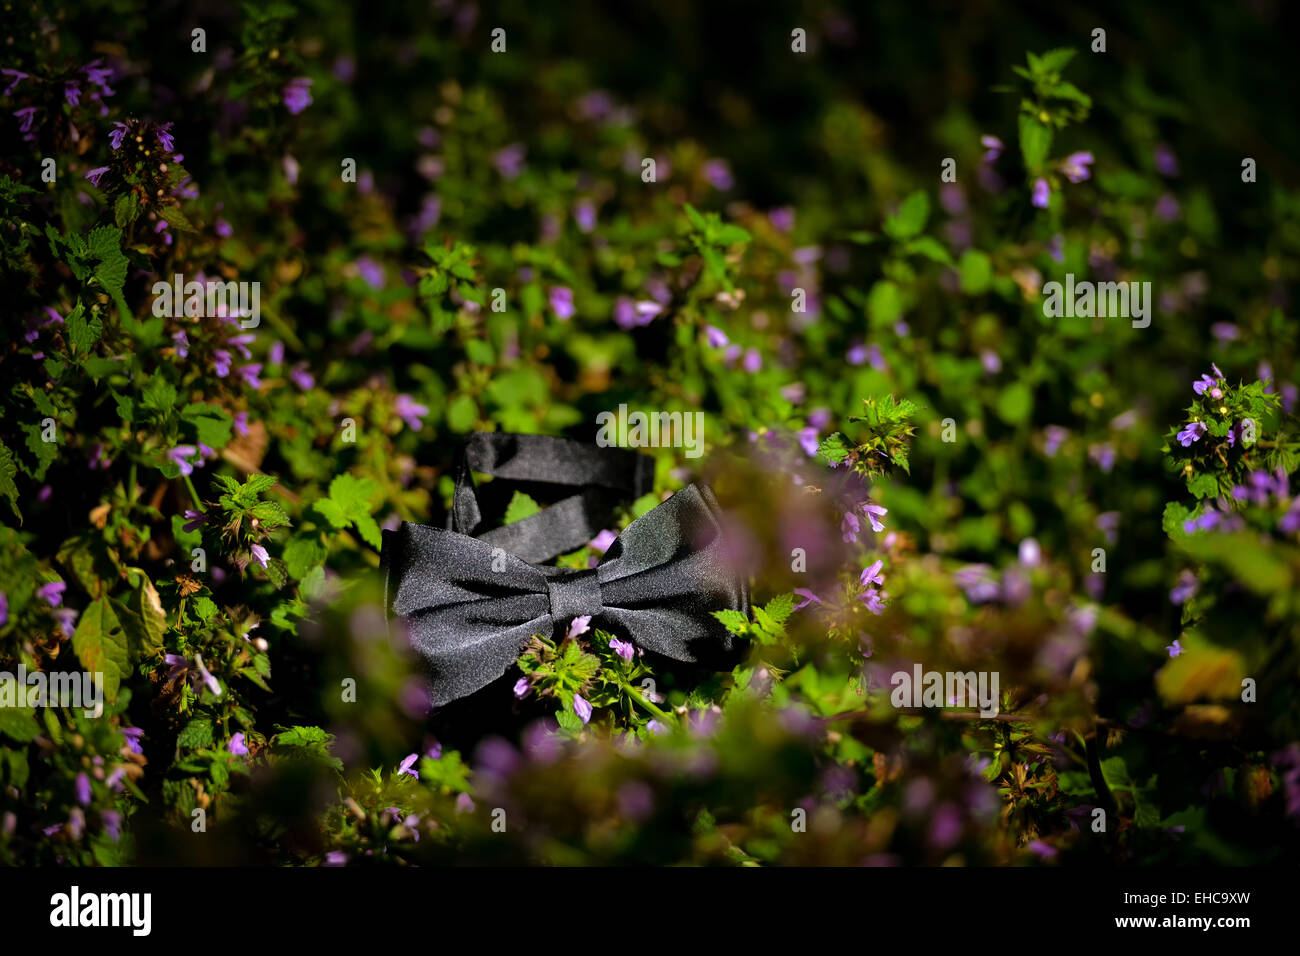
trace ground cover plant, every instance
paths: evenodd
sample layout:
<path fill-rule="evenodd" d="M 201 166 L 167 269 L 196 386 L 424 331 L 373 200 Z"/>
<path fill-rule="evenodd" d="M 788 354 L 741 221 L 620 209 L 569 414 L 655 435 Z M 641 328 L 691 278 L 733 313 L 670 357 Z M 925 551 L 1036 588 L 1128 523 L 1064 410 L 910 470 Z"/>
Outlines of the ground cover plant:
<path fill-rule="evenodd" d="M 1111 4 L 1046 13 L 1013 4 L 855 7 L 816 2 L 756 14 L 739 3 L 539 10 L 514 2 L 196 4 L 182 12 L 87 1 L 10 4 L 0 31 L 0 252 L 5 316 L 0 351 L 0 672 L 103 674 L 103 709 L 0 699 L 0 860 L 9 865 L 549 863 L 983 865 L 1269 863 L 1295 853 L 1300 812 L 1300 505 L 1295 306 L 1300 230 L 1293 89 L 1281 70 L 1287 12 L 1197 4 L 1175 14 Z M 654 447 L 655 484 L 559 565 L 589 568 L 629 522 L 694 480 L 713 487 L 753 592 L 753 611 L 719 616 L 748 650 L 729 672 L 676 666 L 583 619 L 530 641 L 507 676 L 480 694 L 433 713 L 417 657 L 384 616 L 381 534 L 403 520 L 440 525 L 451 503 L 455 454 L 475 430 L 596 438 L 598 415 L 621 407 L 703 416 L 704 455 Z M 895 675 L 917 671 L 993 676 L 978 687 L 900 693 Z M 188 282 L 257 283 L 255 296 L 191 296 Z M 502 520 L 525 520 L 542 503 L 519 491 Z"/>

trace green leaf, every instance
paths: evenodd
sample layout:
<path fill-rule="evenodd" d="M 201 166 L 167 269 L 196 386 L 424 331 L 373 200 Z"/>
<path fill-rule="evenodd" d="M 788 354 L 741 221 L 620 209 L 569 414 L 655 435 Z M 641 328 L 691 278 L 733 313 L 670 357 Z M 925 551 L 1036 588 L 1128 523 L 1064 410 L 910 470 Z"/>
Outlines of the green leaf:
<path fill-rule="evenodd" d="M 198 441 L 216 450 L 220 449 L 230 442 L 233 431 L 233 419 L 222 408 L 204 403 L 190 403 L 181 410 L 181 418 L 195 427 Z"/>
<path fill-rule="evenodd" d="M 818 450 L 819 455 L 827 462 L 834 465 L 846 459 L 850 452 L 850 446 L 848 441 L 842 433 L 837 432 L 828 436 L 821 441 Z"/>
<path fill-rule="evenodd" d="M 540 506 L 530 497 L 519 490 L 515 490 L 505 512 L 503 524 L 507 525 L 515 523 L 541 511 Z"/>
<path fill-rule="evenodd" d="M 459 433 L 467 433 L 473 429 L 479 413 L 478 407 L 473 398 L 467 395 L 462 394 L 457 396 L 452 400 L 447 409 L 447 425 L 453 431 Z"/>
<path fill-rule="evenodd" d="M 972 249 L 963 253 L 958 264 L 960 287 L 963 292 L 972 295 L 977 295 L 985 293 L 992 282 L 992 267 L 990 259 L 986 254 Z"/>
<path fill-rule="evenodd" d="M 214 731 L 212 721 L 206 718 L 196 717 L 188 722 L 178 735 L 177 743 L 180 747 L 193 750 L 201 749 L 210 745 L 213 741 Z"/>
<path fill-rule="evenodd" d="M 18 505 L 18 490 L 14 480 L 17 470 L 13 455 L 9 448 L 0 440 L 0 494 L 8 499 L 10 508 L 21 525 L 22 515 Z"/>
<path fill-rule="evenodd" d="M 747 636 L 751 628 L 749 619 L 740 611 L 732 609 L 725 609 L 711 612 L 713 616 L 721 622 L 731 634 L 742 636 Z"/>
<path fill-rule="evenodd" d="M 160 217 L 165 221 L 179 230 L 192 233 L 196 231 L 192 224 L 180 209 L 176 206 L 164 206 L 159 212 Z"/>
<path fill-rule="evenodd" d="M 1044 125 L 1028 114 L 1020 114 L 1019 120 L 1020 145 L 1026 169 L 1032 174 L 1040 172 L 1046 161 L 1052 145 L 1053 133 L 1050 127 Z"/>
<path fill-rule="evenodd" d="M 1198 498 L 1213 497 L 1219 495 L 1219 480 L 1217 475 L 1211 472 L 1206 472 L 1194 476 L 1187 481 L 1188 491 Z"/>
<path fill-rule="evenodd" d="M 878 327 L 893 324 L 902 313 L 903 307 L 901 294 L 899 288 L 893 281 L 881 280 L 874 284 L 867 298 L 867 309 L 872 327 Z"/>
<path fill-rule="evenodd" d="M 114 221 L 118 227 L 124 227 L 135 221 L 139 214 L 138 199 L 134 191 L 129 191 L 119 196 L 114 205 Z"/>
<path fill-rule="evenodd" d="M 73 638 L 73 648 L 84 668 L 92 673 L 103 673 L 106 699 L 111 702 L 116 699 L 121 681 L 129 674 L 130 668 L 127 638 L 108 599 L 102 598 L 91 603 L 77 621 Z"/>
<path fill-rule="evenodd" d="M 98 317 L 93 317 L 87 322 L 84 304 L 79 302 L 65 320 L 68 332 L 68 341 L 72 346 L 75 353 L 83 356 L 88 354 L 99 340 L 102 334 L 102 323 Z"/>
<path fill-rule="evenodd" d="M 921 236 L 909 242 L 904 248 L 905 253 L 911 255 L 918 255 L 944 265 L 953 265 L 953 260 L 951 254 L 938 240 L 928 236 Z"/>
<path fill-rule="evenodd" d="M 35 708 L 24 706 L 11 706 L 7 705 L 0 706 L 0 733 L 20 743 L 28 743 L 40 735 L 41 725 L 35 720 Z M 15 695 L 26 699 L 27 688 L 17 684 L 16 679 L 10 679 Z M 0 691 L 0 699 L 3 699 L 4 691 Z"/>
<path fill-rule="evenodd" d="M 794 604 L 794 592 L 788 592 L 772 598 L 764 607 L 764 611 L 778 624 L 783 624 L 792 615 Z"/>
<path fill-rule="evenodd" d="M 997 411 L 1000 417 L 1009 424 L 1015 425 L 1022 424 L 1028 421 L 1033 408 L 1033 393 L 1029 386 L 1021 382 L 1016 382 L 1006 388 L 999 397 L 997 403 Z"/>
<path fill-rule="evenodd" d="M 929 214 L 930 201 L 926 192 L 919 190 L 910 194 L 902 203 L 897 214 L 887 216 L 883 228 L 886 233 L 896 239 L 903 240 L 918 235 L 924 227 Z"/>
<path fill-rule="evenodd" d="M 141 405 L 156 412 L 159 418 L 166 419 L 175 407 L 177 395 L 176 388 L 161 375 L 153 375 L 141 392 Z"/>
<path fill-rule="evenodd" d="M 313 568 L 322 564 L 327 556 L 328 550 L 320 541 L 317 535 L 303 535 L 293 537 L 283 550 L 283 559 L 289 574 L 295 580 L 300 580 Z"/>

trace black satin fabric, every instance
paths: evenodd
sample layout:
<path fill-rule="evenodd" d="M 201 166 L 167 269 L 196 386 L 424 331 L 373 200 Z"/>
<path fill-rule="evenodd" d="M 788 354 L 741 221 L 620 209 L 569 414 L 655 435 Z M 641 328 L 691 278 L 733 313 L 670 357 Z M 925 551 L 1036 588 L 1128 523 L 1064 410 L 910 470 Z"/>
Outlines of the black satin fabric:
<path fill-rule="evenodd" d="M 540 563 L 588 543 L 603 528 L 601 513 L 619 499 L 646 494 L 653 480 L 653 460 L 634 452 L 542 436 L 479 432 L 469 439 L 456 467 L 456 490 L 447 530 L 406 522 L 383 536 L 383 559 L 388 575 L 388 613 L 404 622 L 412 644 L 428 665 L 435 707 L 471 694 L 503 675 L 533 634 L 561 637 L 574 617 L 591 614 L 593 624 L 645 649 L 677 661 L 722 668 L 735 664 L 743 647 L 709 612 L 729 608 L 749 613 L 748 581 L 730 567 L 717 503 L 708 487 L 691 484 L 627 526 L 593 570 L 562 569 Z M 514 525 L 483 531 L 484 518 L 472 476 L 476 470 L 503 480 L 563 486 L 576 492 Z"/>

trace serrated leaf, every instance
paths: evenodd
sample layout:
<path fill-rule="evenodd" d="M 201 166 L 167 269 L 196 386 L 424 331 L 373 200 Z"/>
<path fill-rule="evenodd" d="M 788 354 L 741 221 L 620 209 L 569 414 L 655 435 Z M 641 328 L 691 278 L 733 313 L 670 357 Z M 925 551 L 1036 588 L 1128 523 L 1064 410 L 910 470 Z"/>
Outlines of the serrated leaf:
<path fill-rule="evenodd" d="M 503 520 L 503 524 L 507 525 L 515 523 L 540 512 L 541 508 L 534 499 L 519 490 L 515 490 L 507 507 Z"/>
<path fill-rule="evenodd" d="M 730 633 L 739 636 L 747 636 L 751 627 L 749 619 L 740 611 L 733 609 L 725 609 L 711 612 L 714 617 L 722 623 Z"/>
<path fill-rule="evenodd" d="M 205 748 L 213 742 L 213 725 L 210 719 L 198 717 L 190 720 L 177 736 L 177 745 L 187 749 L 195 750 Z"/>
<path fill-rule="evenodd" d="M 17 470 L 13 455 L 9 448 L 0 440 L 0 494 L 8 500 L 10 508 L 21 525 L 22 515 L 18 505 L 18 490 L 14 480 Z"/>

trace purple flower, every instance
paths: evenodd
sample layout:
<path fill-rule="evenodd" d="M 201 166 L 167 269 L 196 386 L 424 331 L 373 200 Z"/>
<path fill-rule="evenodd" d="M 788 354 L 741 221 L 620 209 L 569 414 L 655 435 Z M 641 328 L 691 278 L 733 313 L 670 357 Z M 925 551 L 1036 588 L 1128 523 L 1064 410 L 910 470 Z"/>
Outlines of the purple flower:
<path fill-rule="evenodd" d="M 361 256 L 354 263 L 361 278 L 374 289 L 381 289 L 384 284 L 384 271 L 383 266 L 368 256 Z"/>
<path fill-rule="evenodd" d="M 62 601 L 62 596 L 66 588 L 66 583 L 61 581 L 53 581 L 42 585 L 38 590 L 38 595 L 43 599 L 52 607 L 56 607 L 60 605 Z"/>
<path fill-rule="evenodd" d="M 639 324 L 634 301 L 626 296 L 619 296 L 616 300 L 614 310 L 614 318 L 617 325 L 624 330 L 630 330 Z"/>
<path fill-rule="evenodd" d="M 972 603 L 983 603 L 996 599 L 1000 591 L 998 584 L 993 575 L 992 569 L 988 564 L 980 563 L 965 566 L 954 573 L 954 580 Z"/>
<path fill-rule="evenodd" d="M 1209 389 L 1214 387 L 1216 383 L 1210 376 L 1203 374 L 1200 380 L 1193 383 L 1193 389 L 1196 394 L 1203 394 Z"/>
<path fill-rule="evenodd" d="M 188 534 L 196 530 L 204 524 L 206 517 L 205 513 L 189 509 L 184 510 L 184 516 L 187 520 L 183 527 L 183 531 Z"/>
<path fill-rule="evenodd" d="M 863 569 L 860 575 L 860 582 L 864 587 L 873 584 L 883 585 L 884 579 L 880 572 L 883 567 L 883 561 L 878 559 L 874 563 Z"/>
<path fill-rule="evenodd" d="M 1027 845 L 1027 849 L 1044 860 L 1055 858 L 1058 854 L 1058 850 L 1045 842 L 1041 840 L 1032 840 Z"/>
<path fill-rule="evenodd" d="M 635 324 L 640 326 L 649 324 L 653 319 L 663 312 L 664 306 L 658 302 L 647 300 L 636 302 L 634 309 L 636 316 Z"/>
<path fill-rule="evenodd" d="M 6 68 L 0 69 L 0 73 L 13 79 L 0 95 L 7 96 L 11 95 L 22 80 L 29 78 L 30 75 L 15 69 Z"/>
<path fill-rule="evenodd" d="M 1172 604 L 1182 604 L 1195 595 L 1198 585 L 1196 574 L 1189 570 L 1185 570 L 1180 573 L 1177 585 L 1170 592 L 1170 599 Z"/>
<path fill-rule="evenodd" d="M 90 779 L 86 773 L 82 772 L 77 775 L 75 782 L 75 787 L 77 800 L 83 806 L 88 806 L 92 798 L 92 789 Z"/>
<path fill-rule="evenodd" d="M 90 83 L 99 87 L 103 95 L 113 95 L 113 91 L 108 86 L 109 81 L 112 77 L 112 69 L 100 66 L 102 59 L 96 59 L 83 66 L 82 71 Z"/>
<path fill-rule="evenodd" d="M 251 388 L 259 388 L 261 384 L 259 376 L 262 366 L 259 362 L 240 367 L 237 371 L 239 375 L 246 383 Z"/>
<path fill-rule="evenodd" d="M 190 343 L 186 334 L 183 330 L 179 330 L 173 334 L 172 339 L 176 344 L 175 348 L 177 356 L 184 358 L 188 356 L 188 351 Z"/>
<path fill-rule="evenodd" d="M 92 169 L 85 174 L 84 178 L 90 182 L 96 187 L 100 187 L 100 181 L 105 173 L 109 172 L 109 167 L 105 166 Z"/>
<path fill-rule="evenodd" d="M 818 434 L 818 430 L 814 427 L 808 426 L 798 432 L 798 440 L 803 451 L 809 456 L 815 456 L 818 452 L 820 444 Z"/>
<path fill-rule="evenodd" d="M 516 682 L 513 688 L 514 695 L 517 699 L 521 699 L 527 695 L 530 687 L 529 682 L 527 677 L 521 677 Z"/>
<path fill-rule="evenodd" d="M 786 206 L 771 210 L 768 215 L 771 224 L 778 232 L 788 233 L 792 231 L 794 227 L 795 217 L 795 212 L 792 207 Z"/>
<path fill-rule="evenodd" d="M 802 597 L 803 601 L 794 606 L 793 610 L 800 610 L 812 603 L 823 603 L 819 596 L 810 590 L 805 588 L 796 588 L 793 593 Z"/>
<path fill-rule="evenodd" d="M 1071 183 L 1077 183 L 1087 180 L 1090 176 L 1089 166 L 1095 161 L 1092 153 L 1084 151 L 1072 153 L 1063 160 L 1060 167 L 1062 172 Z"/>
<path fill-rule="evenodd" d="M 1169 177 L 1178 176 L 1178 164 L 1175 156 L 1170 148 L 1162 143 L 1155 146 L 1154 153 L 1154 162 L 1156 170 L 1162 175 Z"/>
<path fill-rule="evenodd" d="M 222 690 L 220 685 L 216 678 L 211 674 L 205 666 L 200 654 L 195 654 L 195 667 L 201 679 L 205 684 L 213 695 L 219 697 L 222 695 Z"/>
<path fill-rule="evenodd" d="M 139 741 L 143 735 L 143 728 L 133 727 L 124 727 L 120 729 L 126 740 L 126 745 L 131 752 L 137 754 L 142 754 L 142 749 Z"/>
<path fill-rule="evenodd" d="M 309 88 L 312 84 L 312 79 L 300 77 L 290 80 L 283 90 L 282 97 L 284 104 L 291 114 L 295 115 L 299 114 L 313 103 Z"/>
<path fill-rule="evenodd" d="M 742 362 L 742 366 L 746 372 L 753 374 L 758 372 L 762 366 L 762 361 L 760 353 L 755 348 L 751 348 L 746 351 Z"/>
<path fill-rule="evenodd" d="M 156 130 L 156 135 L 159 143 L 163 150 L 168 153 L 174 153 L 175 149 L 174 139 L 170 132 L 169 132 L 174 123 L 169 122 L 160 126 Z"/>
<path fill-rule="evenodd" d="M 706 341 L 710 347 L 717 348 L 725 346 L 729 344 L 729 340 L 726 334 L 721 330 L 711 325 L 705 326 Z"/>
<path fill-rule="evenodd" d="M 562 321 L 568 321 L 575 313 L 572 290 L 564 286 L 553 286 L 549 291 L 548 297 L 549 303 L 557 318 Z"/>
<path fill-rule="evenodd" d="M 1048 207 L 1050 198 L 1050 187 L 1046 179 L 1039 177 L 1033 184 L 1031 200 L 1033 206 L 1044 209 Z"/>
<path fill-rule="evenodd" d="M 25 133 L 30 132 L 33 124 L 36 107 L 27 107 L 22 109 L 14 111 L 13 115 L 20 120 L 20 130 Z"/>
<path fill-rule="evenodd" d="M 722 191 L 730 190 L 734 184 L 729 165 L 725 160 L 715 159 L 705 163 L 703 167 L 704 178 L 716 189 Z"/>
<path fill-rule="evenodd" d="M 75 106 L 79 104 L 80 100 L 80 89 L 78 85 L 75 81 L 70 80 L 65 82 L 65 86 L 64 90 L 66 103 L 70 106 Z"/>
<path fill-rule="evenodd" d="M 525 150 L 524 145 L 516 143 L 504 147 L 495 154 L 492 161 L 499 174 L 507 180 L 512 180 L 518 177 L 523 169 Z"/>
<path fill-rule="evenodd" d="M 1018 553 L 1019 560 L 1021 564 L 1027 567 L 1035 567 L 1039 565 L 1042 559 L 1041 548 L 1038 542 L 1033 538 L 1027 538 L 1022 540 L 1019 546 Z"/>
<path fill-rule="evenodd" d="M 237 756 L 242 756 L 247 755 L 249 751 L 245 741 L 245 734 L 241 731 L 232 736 L 227 745 L 227 749 L 230 754 Z"/>
<path fill-rule="evenodd" d="M 611 637 L 610 642 L 610 648 L 621 658 L 626 661 L 631 661 L 637 648 L 630 642 L 622 641 L 615 637 Z"/>
<path fill-rule="evenodd" d="M 399 776 L 407 774 L 418 780 L 419 776 L 418 770 L 413 769 L 419 758 L 419 753 L 411 753 L 403 760 L 398 769 L 396 775 Z"/>
<path fill-rule="evenodd" d="M 213 352 L 213 361 L 214 371 L 217 376 L 224 378 L 229 374 L 231 366 L 232 358 L 229 352 L 223 349 L 215 349 Z"/>
<path fill-rule="evenodd" d="M 987 149 L 982 160 L 986 163 L 993 163 L 998 159 L 1005 146 L 998 137 L 988 134 L 981 136 L 980 143 Z"/>
<path fill-rule="evenodd" d="M 193 473 L 194 467 L 188 459 L 198 453 L 196 447 L 191 445 L 178 445 L 166 454 L 178 467 L 181 474 L 187 476 Z"/>
<path fill-rule="evenodd" d="M 594 204 L 588 200 L 582 200 L 574 206 L 574 221 L 580 231 L 588 234 L 594 230 L 596 223 L 596 210 Z"/>
<path fill-rule="evenodd" d="M 128 131 L 126 124 L 119 122 L 114 123 L 114 129 L 110 132 L 109 136 L 111 148 L 115 151 L 121 147 L 122 141 Z"/>
<path fill-rule="evenodd" d="M 574 618 L 566 632 L 566 639 L 572 639 L 591 630 L 590 625 L 592 615 L 582 615 Z"/>
<path fill-rule="evenodd" d="M 412 431 L 420 431 L 423 427 L 422 417 L 428 414 L 430 408 L 415 401 L 412 397 L 405 394 L 400 394 L 396 397 L 395 406 L 395 412 Z"/>
<path fill-rule="evenodd" d="M 857 542 L 857 534 L 860 532 L 860 523 L 856 514 L 852 511 L 846 511 L 843 516 L 841 523 L 841 529 L 844 542 Z"/>
<path fill-rule="evenodd" d="M 106 810 L 101 813 L 101 819 L 105 833 L 110 839 L 115 841 L 120 839 L 120 830 L 122 818 L 118 812 L 110 810 Z"/>
<path fill-rule="evenodd" d="M 588 723 L 592 715 L 592 706 L 582 696 L 574 694 L 573 709 L 584 725 Z"/>
<path fill-rule="evenodd" d="M 867 503 L 862 506 L 863 511 L 871 525 L 873 532 L 878 533 L 885 530 L 884 524 L 879 520 L 878 516 L 882 516 L 888 513 L 888 509 L 878 505 Z"/>
<path fill-rule="evenodd" d="M 1166 647 L 1170 658 L 1175 658 L 1184 653 L 1184 650 L 1179 639 L 1177 639 L 1171 644 Z"/>
<path fill-rule="evenodd" d="M 1199 440 L 1205 434 L 1207 430 L 1205 425 L 1199 422 L 1192 422 L 1176 435 L 1177 439 L 1184 448 Z"/>
<path fill-rule="evenodd" d="M 1054 426 L 1047 426 L 1044 430 L 1044 452 L 1049 456 L 1054 456 L 1061 446 L 1068 438 L 1070 434 L 1068 430 L 1062 427 L 1053 425 Z"/>
<path fill-rule="evenodd" d="M 324 865 L 328 867 L 341 867 L 346 865 L 349 859 L 346 851 L 328 851 L 324 858 Z"/>
<path fill-rule="evenodd" d="M 883 602 L 884 592 L 874 588 L 870 588 L 858 595 L 859 598 L 870 612 L 877 615 L 881 614 L 885 611 L 885 606 Z"/>
<path fill-rule="evenodd" d="M 250 552 L 253 558 L 259 563 L 262 568 L 267 568 L 269 561 L 269 555 L 265 547 L 259 544 L 253 544 L 250 548 Z"/>
<path fill-rule="evenodd" d="M 315 383 L 314 378 L 308 370 L 308 363 L 304 361 L 296 364 L 289 370 L 288 376 L 302 391 L 306 391 L 312 388 Z"/>
<path fill-rule="evenodd" d="M 588 544 L 590 548 L 602 554 L 607 551 L 617 538 L 617 535 L 612 530 L 604 529 Z"/>
<path fill-rule="evenodd" d="M 1221 522 L 1224 515 L 1212 508 L 1208 508 L 1205 512 L 1198 517 L 1186 520 L 1183 525 L 1184 533 L 1191 534 L 1199 530 L 1209 530 L 1215 527 Z"/>

